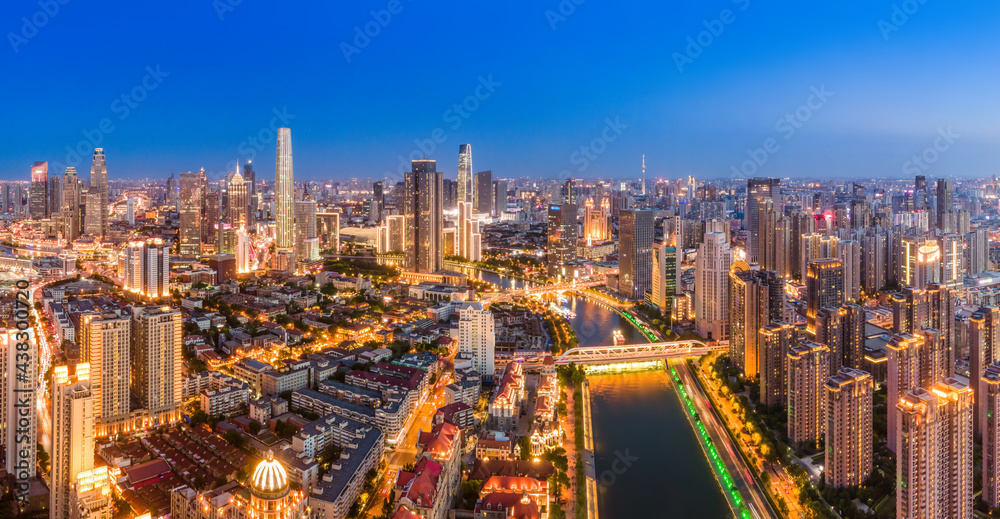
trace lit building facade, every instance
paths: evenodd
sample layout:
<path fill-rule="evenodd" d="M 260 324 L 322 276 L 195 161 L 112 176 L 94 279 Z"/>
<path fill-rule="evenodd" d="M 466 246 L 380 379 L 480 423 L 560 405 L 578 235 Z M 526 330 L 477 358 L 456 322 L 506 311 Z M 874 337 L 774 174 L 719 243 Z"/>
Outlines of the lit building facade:
<path fill-rule="evenodd" d="M 276 156 L 275 203 L 275 244 L 278 249 L 290 250 L 294 247 L 295 241 L 294 201 L 295 197 L 291 133 L 289 128 L 278 128 Z M 290 269 L 294 269 L 293 265 Z"/>
<path fill-rule="evenodd" d="M 826 401 L 825 427 L 826 451 L 824 479 L 827 485 L 836 488 L 857 488 L 871 475 L 873 460 L 873 431 L 872 412 L 874 383 L 870 374 L 861 370 L 847 367 L 830 377 L 825 383 Z"/>
<path fill-rule="evenodd" d="M 94 397 L 89 378 L 89 363 L 82 363 L 75 366 L 75 372 L 71 374 L 68 366 L 56 366 L 53 373 L 52 408 L 52 441 L 50 485 L 50 517 L 57 519 L 68 519 L 72 517 L 71 508 L 71 494 L 78 475 L 94 469 L 95 431 Z"/>
<path fill-rule="evenodd" d="M 824 384 L 829 376 L 829 360 L 830 350 L 826 345 L 810 341 L 804 341 L 789 348 L 786 358 L 787 423 L 789 441 L 800 443 L 810 443 L 819 442 L 824 436 L 826 410 Z"/>
<path fill-rule="evenodd" d="M 733 254 L 725 234 L 717 232 L 705 232 L 703 243 L 698 248 L 695 270 L 695 329 L 697 334 L 709 340 L 723 340 L 728 339 L 729 273 L 733 260 Z"/>

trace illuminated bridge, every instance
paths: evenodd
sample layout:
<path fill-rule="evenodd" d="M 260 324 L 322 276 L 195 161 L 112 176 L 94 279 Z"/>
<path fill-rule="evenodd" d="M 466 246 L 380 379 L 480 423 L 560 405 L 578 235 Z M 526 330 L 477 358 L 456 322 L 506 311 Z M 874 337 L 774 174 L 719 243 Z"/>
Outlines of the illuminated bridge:
<path fill-rule="evenodd" d="M 488 292 L 481 294 L 480 298 L 483 302 L 504 300 L 508 301 L 515 297 L 538 295 L 546 293 L 571 291 L 602 286 L 606 283 L 605 278 L 593 281 L 553 284 L 527 287 L 522 289 L 505 289 L 499 292 Z"/>
<path fill-rule="evenodd" d="M 726 349 L 726 344 L 718 344 L 710 345 L 697 340 L 683 340 L 679 341 L 607 346 L 576 347 L 566 351 L 555 359 L 556 365 L 568 365 L 572 363 L 578 365 L 594 365 L 655 360 L 677 357 L 694 356 L 700 356 L 712 351 Z"/>

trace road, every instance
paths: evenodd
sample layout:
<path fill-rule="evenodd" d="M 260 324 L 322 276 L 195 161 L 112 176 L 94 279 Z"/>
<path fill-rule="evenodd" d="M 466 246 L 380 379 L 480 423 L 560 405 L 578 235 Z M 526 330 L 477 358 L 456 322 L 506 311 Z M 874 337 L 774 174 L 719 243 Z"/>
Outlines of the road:
<path fill-rule="evenodd" d="M 376 517 L 381 514 L 381 507 L 386 498 L 394 489 L 397 471 L 406 465 L 415 463 L 418 450 L 416 446 L 417 440 L 421 431 L 430 431 L 434 415 L 439 407 L 444 406 L 444 393 L 443 388 L 451 382 L 451 373 L 443 373 L 433 387 L 429 389 L 427 397 L 419 407 L 401 441 L 394 451 L 388 454 L 386 467 L 383 473 L 381 482 L 377 488 L 375 500 L 367 508 L 368 517 Z"/>
<path fill-rule="evenodd" d="M 755 470 L 761 471 L 766 470 L 770 476 L 770 492 L 772 496 L 781 496 L 789 506 L 789 518 L 809 517 L 808 513 L 802 509 L 797 496 L 796 484 L 784 467 L 767 463 L 760 455 L 759 451 L 748 443 L 744 442 L 744 446 L 738 446 L 755 465 Z M 744 426 L 742 418 L 736 415 L 730 407 L 723 405 L 712 407 L 716 412 L 716 416 L 721 416 L 734 436 L 741 437 L 740 432 Z M 724 401 L 720 394 L 721 388 L 713 381 L 704 376 L 699 379 L 705 382 L 710 391 L 712 391 L 716 402 Z"/>
<path fill-rule="evenodd" d="M 686 388 L 700 418 L 722 458 L 723 462 L 733 479 L 734 484 L 744 500 L 744 505 L 755 518 L 777 518 L 781 516 L 772 509 L 761 489 L 753 479 L 749 468 L 741 457 L 734 449 L 731 441 L 724 427 L 720 422 L 707 397 L 694 379 L 694 375 L 683 360 L 670 361 L 669 365 L 675 368 Z"/>

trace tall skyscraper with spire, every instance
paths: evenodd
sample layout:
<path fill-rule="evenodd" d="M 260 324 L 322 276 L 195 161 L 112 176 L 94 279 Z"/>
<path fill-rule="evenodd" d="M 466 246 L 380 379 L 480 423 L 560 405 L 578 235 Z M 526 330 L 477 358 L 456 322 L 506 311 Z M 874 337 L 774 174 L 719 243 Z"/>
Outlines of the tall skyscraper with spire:
<path fill-rule="evenodd" d="M 645 172 L 646 170 L 644 158 L 644 153 L 642 156 L 642 178 L 641 193 L 644 197 L 646 194 L 646 179 Z"/>
<path fill-rule="evenodd" d="M 475 204 L 474 192 L 475 188 L 474 183 L 474 178 L 472 166 L 472 157 L 471 144 L 461 144 L 459 148 L 458 177 L 458 201 L 463 201 Z"/>
<path fill-rule="evenodd" d="M 98 197 L 101 227 L 101 236 L 104 237 L 108 231 L 108 182 L 107 169 L 104 152 L 103 148 L 95 148 L 93 156 L 90 191 L 92 193 L 96 192 Z"/>
<path fill-rule="evenodd" d="M 229 182 L 228 192 L 229 196 L 228 220 L 233 229 L 238 229 L 249 224 L 247 215 L 249 206 L 249 196 L 247 183 L 240 171 L 239 163 L 237 159 L 235 171 Z"/>
<path fill-rule="evenodd" d="M 293 250 L 295 238 L 294 227 L 294 191 L 291 135 L 289 128 L 279 128 L 277 140 L 276 163 L 275 203 L 276 207 L 276 246 L 280 249 Z"/>

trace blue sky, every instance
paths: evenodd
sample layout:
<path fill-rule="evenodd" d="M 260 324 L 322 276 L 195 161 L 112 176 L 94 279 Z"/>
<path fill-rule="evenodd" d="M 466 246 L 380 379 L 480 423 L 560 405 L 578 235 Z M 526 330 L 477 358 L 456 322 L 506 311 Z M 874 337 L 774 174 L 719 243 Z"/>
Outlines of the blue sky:
<path fill-rule="evenodd" d="M 91 149 L 98 137 L 106 151 L 110 178 L 162 177 L 203 167 L 214 175 L 253 156 L 259 178 L 273 175 L 275 144 L 268 127 L 291 126 L 297 179 L 396 176 L 403 156 L 437 158 L 439 169 L 454 177 L 459 143 L 472 143 L 475 170 L 492 169 L 495 177 L 546 176 L 637 178 L 643 153 L 649 177 L 733 178 L 743 172 L 780 177 L 908 177 L 907 161 L 933 147 L 940 130 L 955 135 L 922 171 L 929 176 L 982 176 L 1000 170 L 1000 63 L 997 3 L 956 4 L 939 0 L 811 2 L 741 0 L 641 2 L 585 0 L 490 2 L 395 0 L 336 2 L 237 0 L 151 0 L 140 2 L 49 0 L 59 11 L 42 1 L 8 0 L 0 8 L 6 43 L 0 46 L 1 71 L 0 179 L 27 179 L 32 161 L 49 160 L 52 173 L 78 160 L 67 148 Z M 77 171 L 89 171 L 88 154 Z M 376 36 L 355 40 L 366 29 Z M 775 126 L 790 113 L 793 122 Z"/>

